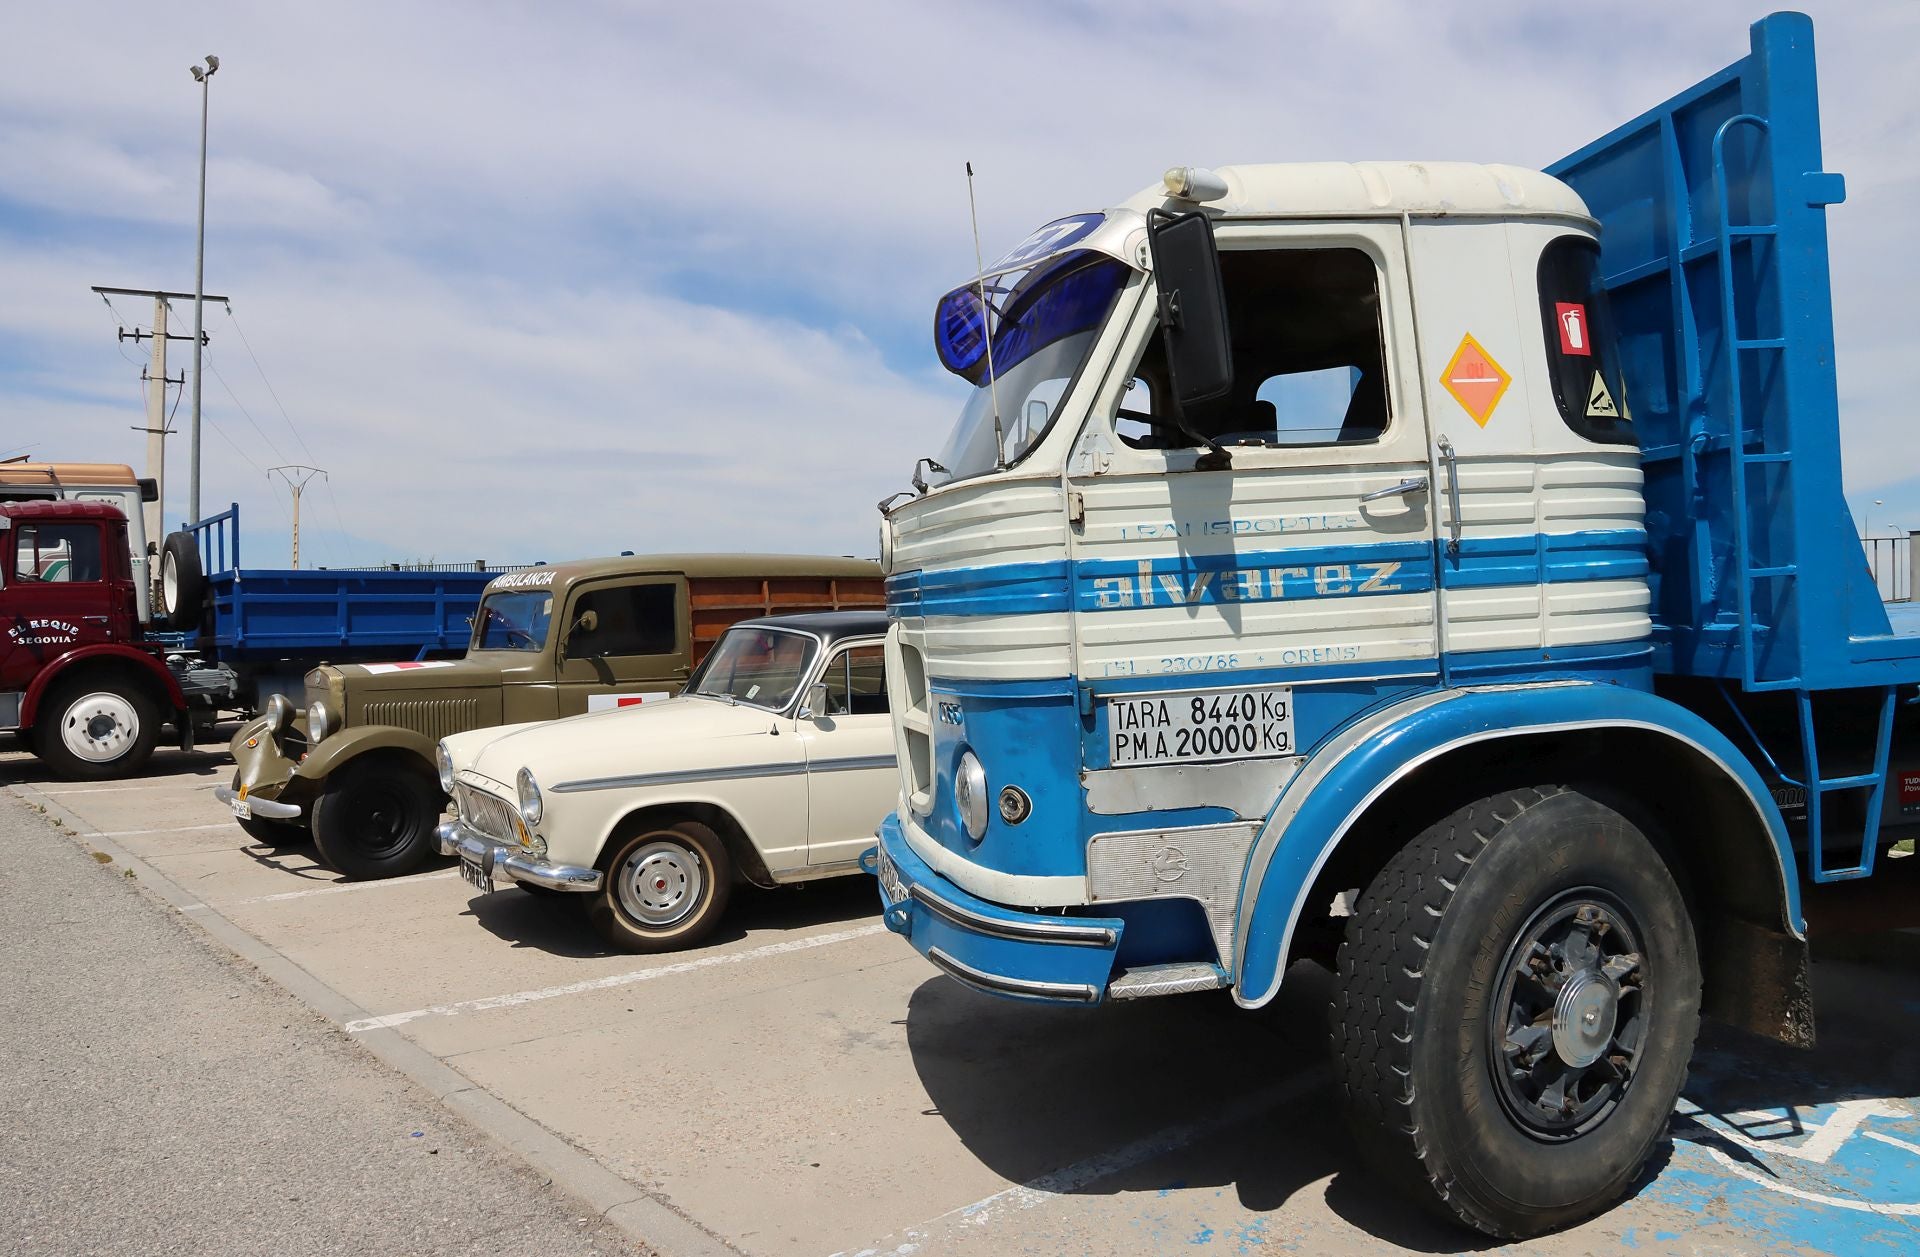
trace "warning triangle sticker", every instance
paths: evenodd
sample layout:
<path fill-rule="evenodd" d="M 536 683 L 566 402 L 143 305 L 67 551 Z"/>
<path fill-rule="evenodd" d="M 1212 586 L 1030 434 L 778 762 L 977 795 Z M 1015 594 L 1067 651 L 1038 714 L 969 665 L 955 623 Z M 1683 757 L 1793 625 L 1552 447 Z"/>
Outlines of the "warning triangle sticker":
<path fill-rule="evenodd" d="M 1594 374 L 1585 413 L 1587 417 L 1612 419 L 1619 418 L 1620 414 L 1601 374 L 1597 370 Z"/>

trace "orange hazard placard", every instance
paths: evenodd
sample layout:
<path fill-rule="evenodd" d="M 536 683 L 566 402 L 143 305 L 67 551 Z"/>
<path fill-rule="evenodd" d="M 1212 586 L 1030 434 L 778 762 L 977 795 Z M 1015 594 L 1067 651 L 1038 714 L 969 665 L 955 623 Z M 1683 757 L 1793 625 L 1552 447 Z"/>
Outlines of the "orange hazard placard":
<path fill-rule="evenodd" d="M 1470 334 L 1466 334 L 1440 377 L 1442 385 L 1483 429 L 1511 382 L 1511 377 Z"/>

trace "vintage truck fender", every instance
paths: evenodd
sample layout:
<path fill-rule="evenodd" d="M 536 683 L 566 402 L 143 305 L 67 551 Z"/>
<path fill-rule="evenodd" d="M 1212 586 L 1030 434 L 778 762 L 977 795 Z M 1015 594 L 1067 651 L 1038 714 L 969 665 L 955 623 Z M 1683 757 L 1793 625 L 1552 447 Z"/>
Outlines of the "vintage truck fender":
<path fill-rule="evenodd" d="M 1692 752 L 1712 764 L 1743 793 L 1770 839 L 1781 898 L 1782 921 L 1797 939 L 1804 934 L 1796 866 L 1782 818 L 1767 786 L 1744 755 L 1724 735 L 1689 710 L 1646 692 L 1605 684 L 1557 683 L 1440 691 L 1406 700 L 1363 717 L 1339 733 L 1295 775 L 1269 816 L 1250 853 L 1240 901 L 1235 940 L 1235 999 L 1245 1007 L 1261 1007 L 1276 994 L 1295 931 L 1319 871 L 1371 804 L 1407 774 L 1451 752 L 1492 741 L 1519 740 L 1579 730 L 1634 730 L 1672 743 L 1676 752 Z"/>
<path fill-rule="evenodd" d="M 320 783 L 331 773 L 355 758 L 373 751 L 394 748 L 403 749 L 418 757 L 427 772 L 434 773 L 436 739 L 424 734 L 394 726 L 375 725 L 345 728 L 320 742 L 295 769 L 295 777 Z"/>
<path fill-rule="evenodd" d="M 35 717 L 39 703 L 49 688 L 77 668 L 96 665 L 107 660 L 124 662 L 148 677 L 164 694 L 174 713 L 186 710 L 187 702 L 177 680 L 167 668 L 150 654 L 120 643 L 95 643 L 67 652 L 36 674 L 25 691 L 20 716 L 22 725 L 30 725 Z"/>

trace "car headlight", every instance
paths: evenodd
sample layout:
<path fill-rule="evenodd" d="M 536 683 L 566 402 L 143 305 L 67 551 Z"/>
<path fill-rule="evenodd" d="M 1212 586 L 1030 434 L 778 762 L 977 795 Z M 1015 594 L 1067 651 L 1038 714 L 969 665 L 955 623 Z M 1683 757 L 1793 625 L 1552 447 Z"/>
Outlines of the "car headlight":
<path fill-rule="evenodd" d="M 453 795 L 455 787 L 454 768 L 450 753 L 443 740 L 436 744 L 436 763 L 440 785 L 443 792 L 449 796 Z"/>
<path fill-rule="evenodd" d="M 308 734 L 309 744 L 316 744 L 331 734 L 338 727 L 333 714 L 324 700 L 317 700 L 310 704 L 307 712 Z"/>
<path fill-rule="evenodd" d="M 266 718 L 268 731 L 273 734 L 277 734 L 285 729 L 294 717 L 294 706 L 285 693 L 274 693 L 267 702 L 264 712 Z"/>
<path fill-rule="evenodd" d="M 516 780 L 521 818 L 530 827 L 538 825 L 543 813 L 542 796 L 536 781 L 530 769 L 524 767 L 519 770 Z"/>
<path fill-rule="evenodd" d="M 979 842 L 984 836 L 988 825 L 990 805 L 986 775 L 983 766 L 971 750 L 962 753 L 956 772 L 955 783 L 955 799 L 964 828 L 972 841 Z"/>

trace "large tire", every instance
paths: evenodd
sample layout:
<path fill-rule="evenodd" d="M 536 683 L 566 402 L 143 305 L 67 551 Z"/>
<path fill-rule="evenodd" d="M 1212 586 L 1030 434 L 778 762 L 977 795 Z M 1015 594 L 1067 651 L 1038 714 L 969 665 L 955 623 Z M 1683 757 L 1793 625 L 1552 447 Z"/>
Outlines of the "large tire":
<path fill-rule="evenodd" d="M 176 530 L 165 539 L 160 556 L 160 594 L 161 609 L 167 626 L 177 631 L 187 631 L 199 628 L 202 624 L 207 587 L 197 545 L 191 533 Z"/>
<path fill-rule="evenodd" d="M 604 863 L 601 890 L 583 898 L 587 918 L 604 941 L 617 950 L 636 953 L 664 952 L 692 946 L 711 932 L 723 914 L 732 890 L 733 866 L 723 843 L 709 827 L 689 819 L 668 824 L 648 823 L 613 844 L 611 856 Z"/>
<path fill-rule="evenodd" d="M 156 744 L 163 718 L 158 705 L 142 685 L 120 674 L 81 674 L 54 683 L 38 705 L 30 742 L 33 750 L 57 776 L 69 779 L 100 780 L 134 774 L 147 763 Z"/>
<path fill-rule="evenodd" d="M 1331 1035 L 1335 1071 L 1361 1150 L 1375 1167 L 1439 1213 L 1491 1236 L 1526 1237 L 1581 1221 L 1620 1198 L 1667 1135 L 1671 1111 L 1684 1081 L 1699 1021 L 1700 976 L 1693 929 L 1682 893 L 1653 843 L 1627 818 L 1573 788 L 1549 785 L 1483 798 L 1430 827 L 1399 852 L 1363 893 L 1340 948 Z"/>
<path fill-rule="evenodd" d="M 444 796 L 425 770 L 388 760 L 370 760 L 345 766 L 330 775 L 325 788 L 311 809 L 311 832 L 321 860 L 350 880 L 368 880 L 400 876 L 415 870 L 433 850 L 433 834 L 444 806 Z"/>

